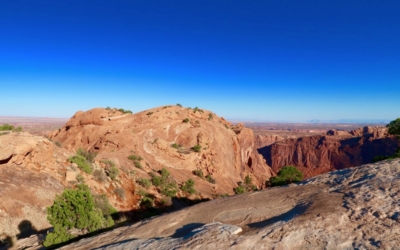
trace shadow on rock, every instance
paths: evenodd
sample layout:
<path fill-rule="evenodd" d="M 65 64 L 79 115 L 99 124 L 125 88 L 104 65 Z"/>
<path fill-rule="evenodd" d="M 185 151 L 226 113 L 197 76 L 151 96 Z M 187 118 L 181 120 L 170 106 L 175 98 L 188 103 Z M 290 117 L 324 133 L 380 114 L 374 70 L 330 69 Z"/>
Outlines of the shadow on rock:
<path fill-rule="evenodd" d="M 185 239 L 190 237 L 194 234 L 190 234 L 193 230 L 202 226 L 206 224 L 203 223 L 191 223 L 186 225 L 176 230 L 174 234 L 170 237 L 175 238 L 177 238 L 184 237 Z"/>
<path fill-rule="evenodd" d="M 284 222 L 291 220 L 297 216 L 303 214 L 311 204 L 312 203 L 300 203 L 302 204 L 298 204 L 290 210 L 284 213 L 274 217 L 268 219 L 263 221 L 253 223 L 246 225 L 250 228 L 253 228 L 260 229 L 281 221 Z"/>

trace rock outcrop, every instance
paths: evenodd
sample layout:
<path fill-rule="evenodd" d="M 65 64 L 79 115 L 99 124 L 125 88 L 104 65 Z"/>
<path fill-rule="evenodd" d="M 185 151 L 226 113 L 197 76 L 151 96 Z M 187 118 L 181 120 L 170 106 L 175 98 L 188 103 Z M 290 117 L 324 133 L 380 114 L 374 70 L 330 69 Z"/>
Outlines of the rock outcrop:
<path fill-rule="evenodd" d="M 328 173 L 310 179 L 299 184 L 273 188 L 251 193 L 210 201 L 172 213 L 127 226 L 70 244 L 61 249 L 210 249 L 397 249 L 400 243 L 400 160 L 391 160 Z"/>
<path fill-rule="evenodd" d="M 278 142 L 266 147 L 259 149 L 259 151 L 264 157 L 275 172 L 278 172 L 281 167 L 288 165 L 294 165 L 303 172 L 306 178 L 314 176 L 334 170 L 352 167 L 368 163 L 370 163 L 375 156 L 380 155 L 390 155 L 394 153 L 398 146 L 398 139 L 394 136 L 389 136 L 386 128 L 380 127 L 367 127 L 346 133 L 348 132 L 329 131 L 327 136 L 311 136 L 294 139 L 290 139 Z"/>
<path fill-rule="evenodd" d="M 233 194 L 233 189 L 248 175 L 252 177 L 254 184 L 261 188 L 268 179 L 273 175 L 272 171 L 255 147 L 253 131 L 242 126 L 234 130 L 229 122 L 208 111 L 171 106 L 150 109 L 137 114 L 129 114 L 113 109 L 108 110 L 101 108 L 76 113 L 62 128 L 52 133 L 46 138 L 25 133 L 12 133 L 0 136 L 0 233 L 10 236 L 23 235 L 51 228 L 46 217 L 46 208 L 52 204 L 56 195 L 61 193 L 67 187 L 74 187 L 78 181 L 78 177 L 89 186 L 94 194 L 105 194 L 113 206 L 119 211 L 131 213 L 140 209 L 140 196 L 137 191 L 139 187 L 138 180 L 142 178 L 150 178 L 149 173 L 165 168 L 169 170 L 173 179 L 180 185 L 191 178 L 195 180 L 195 194 L 189 194 L 179 190 L 177 196 L 183 200 L 212 199 L 221 194 Z M 92 164 L 93 170 L 101 170 L 102 175 L 88 174 L 69 162 L 68 158 L 74 155 L 78 148 L 99 153 Z M 113 180 L 104 173 L 107 161 L 112 162 L 118 170 L 118 176 Z M 157 200 L 165 199 L 153 185 L 145 191 Z M 141 166 L 135 166 L 134 161 L 127 159 L 132 154 L 143 158 L 140 162 Z M 202 171 L 203 179 L 193 174 L 193 170 Z M 171 209 L 188 204 L 176 202 Z M 197 151 L 193 148 L 197 145 L 202 147 Z M 0 234 L 0 240 L 6 236 Z M 212 177 L 207 180 L 206 175 Z"/>
<path fill-rule="evenodd" d="M 124 168 L 128 172 L 132 170 L 137 171 L 137 177 L 149 178 L 148 173 L 166 167 L 177 182 L 182 183 L 190 178 L 195 179 L 195 189 L 205 198 L 211 198 L 216 194 L 232 194 L 235 187 L 248 175 L 252 177 L 255 185 L 261 188 L 273 173 L 255 147 L 254 136 L 251 130 L 242 126 L 233 127 L 229 122 L 208 111 L 174 106 L 166 106 L 148 110 L 135 114 L 126 114 L 116 110 L 108 110 L 101 108 L 92 109 L 86 112 L 78 112 L 59 130 L 54 132 L 50 137 L 53 141 L 59 141 L 66 149 L 73 151 L 80 147 L 86 150 L 97 152 L 96 162 L 107 159 L 115 162 L 118 168 Z M 143 157 L 142 169 L 135 168 L 134 163 L 127 158 L 133 154 Z M 216 180 L 216 185 L 194 175 L 193 170 L 201 171 L 204 176 L 209 175 Z M 201 145 L 199 152 L 193 152 L 193 146 Z M 132 209 L 132 204 L 123 209 Z M 123 182 L 121 187 L 126 188 Z"/>
<path fill-rule="evenodd" d="M 65 152 L 67 151 L 58 147 L 47 139 L 40 136 L 34 136 L 27 133 L 11 133 L 6 135 L 0 136 L 0 232 L 10 236 L 15 235 L 24 235 L 47 229 L 51 226 L 48 222 L 46 216 L 46 208 L 52 204 L 56 194 L 61 193 L 67 184 L 64 179 L 67 168 L 66 164 L 62 164 L 66 159 Z"/>
<path fill-rule="evenodd" d="M 285 138 L 279 135 L 257 135 L 255 141 L 256 139 L 256 147 L 258 148 L 262 148 L 266 146 L 268 146 L 279 141 L 281 141 L 285 139 Z"/>

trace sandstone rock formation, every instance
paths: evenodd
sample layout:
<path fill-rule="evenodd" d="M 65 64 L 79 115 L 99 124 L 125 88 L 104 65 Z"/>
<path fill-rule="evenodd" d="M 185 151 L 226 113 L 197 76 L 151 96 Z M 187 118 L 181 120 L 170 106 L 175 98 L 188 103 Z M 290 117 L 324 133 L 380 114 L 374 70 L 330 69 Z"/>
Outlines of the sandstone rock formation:
<path fill-rule="evenodd" d="M 97 161 L 108 159 L 114 161 L 119 168 L 124 167 L 127 171 L 135 170 L 139 177 L 148 177 L 149 172 L 166 167 L 180 184 L 190 178 L 194 178 L 196 190 L 203 195 L 203 198 L 211 198 L 213 194 L 233 193 L 233 188 L 248 175 L 252 176 L 256 186 L 261 187 L 273 174 L 255 147 L 254 136 L 251 130 L 240 126 L 233 131 L 229 122 L 208 111 L 172 106 L 166 106 L 148 110 L 135 114 L 125 114 L 116 110 L 108 110 L 101 108 L 92 109 L 86 112 L 78 112 L 68 121 L 64 127 L 49 136 L 55 141 L 60 141 L 64 148 L 73 151 L 80 147 L 86 150 L 98 152 Z M 137 169 L 127 157 L 132 154 L 139 155 L 144 158 L 143 163 L 143 169 Z M 191 172 L 195 170 L 201 170 L 204 176 L 209 175 L 216 180 L 216 184 L 212 184 L 203 179 L 199 178 Z M 194 152 L 190 149 L 197 145 L 201 146 L 200 152 Z M 183 121 L 188 118 L 188 122 Z M 175 148 L 170 145 L 175 144 Z"/>
<path fill-rule="evenodd" d="M 66 185 L 64 178 L 68 167 L 62 163 L 66 159 L 65 155 L 66 151 L 58 147 L 47 139 L 40 136 L 34 136 L 27 133 L 11 133 L 6 135 L 0 136 L 0 232 L 9 235 L 29 234 L 29 231 L 38 231 L 47 229 L 51 226 L 46 219 L 46 207 L 52 204 L 56 194 L 62 192 Z"/>
<path fill-rule="evenodd" d="M 268 146 L 279 141 L 281 141 L 285 139 L 284 137 L 277 135 L 257 135 L 255 141 L 256 139 L 256 147 L 258 148 L 262 148 L 266 146 Z"/>
<path fill-rule="evenodd" d="M 67 245 L 61 249 L 229 249 L 368 249 L 398 249 L 400 242 L 400 160 L 396 159 L 328 173 L 313 178 L 299 184 L 262 190 L 262 191 L 213 200 L 179 211 L 130 225 Z"/>
<path fill-rule="evenodd" d="M 281 167 L 288 165 L 294 165 L 302 171 L 307 178 L 338 169 L 348 168 L 371 162 L 374 157 L 378 155 L 389 155 L 393 154 L 398 146 L 398 141 L 395 136 L 389 136 L 386 128 L 380 127 L 367 127 L 348 132 L 329 131 L 327 136 L 313 136 L 284 140 L 258 150 L 264 157 L 275 172 L 278 172 Z"/>
<path fill-rule="evenodd" d="M 12 236 L 21 234 L 21 223 L 30 222 L 28 230 L 34 232 L 51 228 L 46 218 L 46 208 L 52 204 L 56 194 L 60 194 L 67 187 L 73 187 L 80 178 L 89 186 L 94 194 L 105 194 L 113 206 L 119 211 L 137 211 L 140 207 L 140 196 L 137 192 L 138 188 L 137 180 L 141 178 L 150 178 L 149 173 L 166 167 L 173 178 L 180 185 L 190 178 L 195 180 L 196 194 L 187 194 L 182 191 L 177 192 L 178 197 L 192 200 L 213 198 L 221 194 L 233 194 L 233 189 L 249 174 L 260 189 L 273 174 L 270 168 L 254 146 L 254 135 L 251 130 L 242 126 L 234 130 L 229 122 L 208 111 L 171 106 L 167 106 L 144 111 L 137 114 L 127 114 L 114 109 L 107 110 L 101 108 L 77 113 L 60 129 L 49 135 L 49 139 L 27 133 L 12 133 L 0 136 L 0 234 L 0 241 L 4 235 Z M 101 178 L 84 172 L 67 160 L 80 148 L 98 153 L 93 164 L 95 170 L 106 169 L 105 159 L 113 162 L 120 172 L 114 181 L 103 173 Z M 143 157 L 141 169 L 134 166 L 134 162 L 127 158 L 133 154 Z M 209 175 L 214 179 L 215 184 L 193 174 L 192 170 L 201 170 L 204 176 Z M 159 200 L 163 198 L 153 186 L 146 191 Z M 199 144 L 202 148 L 196 153 L 192 148 Z M 180 207 L 185 204 L 174 204 L 173 206 Z M 188 117 L 188 122 L 183 121 Z"/>

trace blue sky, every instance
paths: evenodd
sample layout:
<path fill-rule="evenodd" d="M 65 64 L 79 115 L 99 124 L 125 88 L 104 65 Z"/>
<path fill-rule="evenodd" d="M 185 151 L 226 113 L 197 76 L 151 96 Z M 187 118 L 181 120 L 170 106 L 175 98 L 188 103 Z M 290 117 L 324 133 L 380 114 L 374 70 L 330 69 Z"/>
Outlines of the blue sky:
<path fill-rule="evenodd" d="M 325 0 L 272 0 L 268 1 L 204 0 L 135 1 L 69 0 L 15 0 L 0 2 L 0 81 L 3 94 L 0 100 L 0 115 L 15 116 L 70 117 L 77 111 L 106 106 L 129 109 L 136 112 L 158 106 L 179 103 L 185 106 L 207 109 L 229 119 L 269 121 L 295 121 L 349 119 L 379 119 L 392 120 L 400 116 L 400 22 L 398 17 L 400 2 L 393 0 Z"/>

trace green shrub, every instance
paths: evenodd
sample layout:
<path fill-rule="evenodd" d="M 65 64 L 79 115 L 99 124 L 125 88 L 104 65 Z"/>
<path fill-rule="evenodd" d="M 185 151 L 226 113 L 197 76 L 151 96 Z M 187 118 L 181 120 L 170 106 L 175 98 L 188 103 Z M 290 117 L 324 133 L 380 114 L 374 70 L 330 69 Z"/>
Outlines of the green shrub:
<path fill-rule="evenodd" d="M 178 103 L 179 104 L 175 104 L 177 105 L 175 106 L 182 107 L 182 105 Z"/>
<path fill-rule="evenodd" d="M 129 160 L 136 161 L 140 161 L 144 159 L 140 156 L 136 155 L 132 154 L 134 155 L 130 155 L 128 158 Z"/>
<path fill-rule="evenodd" d="M 79 182 L 77 183 L 84 183 L 85 180 L 83 176 L 79 174 L 76 176 L 76 180 Z"/>
<path fill-rule="evenodd" d="M 132 114 L 132 111 L 130 110 L 125 110 L 124 113 L 127 114 Z"/>
<path fill-rule="evenodd" d="M 119 109 L 117 110 L 123 113 L 125 113 L 125 110 L 123 108 L 121 108 Z"/>
<path fill-rule="evenodd" d="M 150 116 L 155 112 L 149 112 L 147 113 L 145 114 L 149 116 Z"/>
<path fill-rule="evenodd" d="M 108 169 L 107 170 L 107 174 L 112 180 L 116 180 L 117 177 L 119 173 L 119 169 L 117 167 L 113 166 Z"/>
<path fill-rule="evenodd" d="M 14 126 L 7 124 L 2 124 L 4 125 L 0 126 L 0 131 L 9 131 L 14 130 Z"/>
<path fill-rule="evenodd" d="M 396 118 L 398 119 L 392 121 L 387 125 L 388 131 L 389 134 L 396 135 L 400 135 L 400 118 Z"/>
<path fill-rule="evenodd" d="M 136 167 L 140 169 L 144 169 L 143 168 L 142 164 L 138 161 L 134 161 L 135 168 Z"/>
<path fill-rule="evenodd" d="M 189 122 L 189 118 L 185 118 L 183 121 L 184 123 L 188 123 Z"/>
<path fill-rule="evenodd" d="M 209 113 L 208 120 L 212 120 L 213 118 L 213 114 L 211 113 Z"/>
<path fill-rule="evenodd" d="M 59 196 L 57 195 L 53 205 L 47 208 L 47 219 L 54 228 L 52 232 L 48 233 L 43 244 L 46 248 L 47 247 L 65 242 L 73 238 L 75 235 L 70 234 L 70 230 L 75 229 L 81 230 L 83 232 L 92 232 L 100 229 L 109 227 L 114 225 L 114 222 L 110 214 L 103 214 L 102 210 L 97 208 L 94 197 L 91 195 L 89 187 L 83 184 L 79 184 L 76 189 L 65 189 L 63 193 Z"/>
<path fill-rule="evenodd" d="M 116 167 L 114 162 L 106 159 L 107 160 L 104 160 L 100 161 L 106 165 L 106 172 L 109 177 L 113 180 L 117 180 L 116 179 L 119 173 L 119 169 Z"/>
<path fill-rule="evenodd" d="M 170 145 L 172 146 L 170 147 L 177 149 L 181 148 L 183 146 L 180 144 L 174 143 Z"/>
<path fill-rule="evenodd" d="M 62 147 L 62 145 L 60 141 L 55 141 L 55 145 L 59 147 Z"/>
<path fill-rule="evenodd" d="M 93 163 L 95 158 L 97 155 L 97 153 L 95 152 L 90 152 L 85 150 L 81 148 L 78 148 L 77 152 L 76 150 L 77 155 L 83 156 L 88 162 Z"/>
<path fill-rule="evenodd" d="M 202 147 L 202 146 L 198 144 L 196 145 L 193 147 L 192 146 L 192 150 L 196 152 L 200 152 Z"/>
<path fill-rule="evenodd" d="M 92 172 L 92 168 L 90 164 L 86 159 L 84 156 L 80 155 L 75 155 L 67 159 L 72 163 L 76 163 L 80 169 L 89 174 L 93 173 Z"/>
<path fill-rule="evenodd" d="M 234 192 L 237 194 L 242 194 L 246 192 L 246 188 L 244 186 L 240 185 L 234 189 Z"/>
<path fill-rule="evenodd" d="M 165 178 L 169 178 L 170 174 L 170 173 L 166 168 L 162 168 L 160 171 L 160 173 L 162 177 L 162 178 L 167 179 Z"/>
<path fill-rule="evenodd" d="M 195 183 L 193 179 L 189 179 L 182 185 L 181 189 L 182 191 L 192 194 L 196 193 L 196 189 L 195 191 L 194 186 Z"/>
<path fill-rule="evenodd" d="M 137 181 L 138 183 L 138 184 L 145 188 L 147 188 L 151 187 L 152 184 L 150 180 L 145 178 L 141 178 Z"/>
<path fill-rule="evenodd" d="M 111 110 L 111 108 L 110 107 L 106 107 L 106 110 Z"/>
<path fill-rule="evenodd" d="M 163 195 L 170 197 L 174 197 L 178 191 L 178 187 L 177 187 L 176 183 L 171 181 L 172 182 L 168 182 L 161 186 L 160 191 Z"/>
<path fill-rule="evenodd" d="M 246 185 L 250 185 L 252 183 L 252 179 L 248 174 L 245 178 L 245 183 Z"/>
<path fill-rule="evenodd" d="M 300 182 L 303 178 L 303 173 L 293 166 L 284 166 L 284 167 L 280 169 L 277 175 L 278 176 L 273 177 L 270 179 L 270 183 L 272 186 L 276 186 L 285 185 L 296 182 Z"/>
<path fill-rule="evenodd" d="M 193 111 L 195 113 L 199 110 L 198 107 L 195 107 Z"/>
<path fill-rule="evenodd" d="M 193 170 L 192 173 L 197 176 L 201 178 L 205 178 L 204 177 L 202 170 L 198 169 L 197 170 Z"/>
<path fill-rule="evenodd" d="M 164 183 L 164 179 L 163 178 L 159 176 L 154 173 L 150 173 L 151 178 L 152 177 L 151 181 L 154 186 L 158 187 L 160 186 Z"/>
<path fill-rule="evenodd" d="M 217 183 L 216 182 L 214 178 L 210 175 L 208 175 L 205 177 L 207 181 L 213 184 Z"/>

